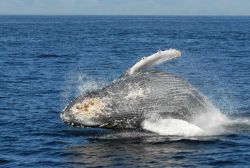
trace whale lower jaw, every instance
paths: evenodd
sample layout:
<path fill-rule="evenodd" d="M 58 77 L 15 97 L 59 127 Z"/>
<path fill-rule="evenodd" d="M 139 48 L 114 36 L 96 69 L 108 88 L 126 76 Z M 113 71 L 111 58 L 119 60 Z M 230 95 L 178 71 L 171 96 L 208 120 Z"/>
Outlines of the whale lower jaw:
<path fill-rule="evenodd" d="M 111 129 L 115 127 L 113 126 L 112 125 L 107 123 L 95 125 L 94 124 L 92 125 L 86 125 L 79 123 L 75 122 L 71 122 L 66 120 L 63 118 L 61 118 L 64 123 L 72 127 L 85 128 L 107 128 Z"/>
<path fill-rule="evenodd" d="M 122 123 L 117 122 L 109 123 L 104 123 L 96 125 L 86 125 L 76 122 L 71 122 L 66 120 L 62 118 L 62 121 L 66 124 L 72 127 L 85 128 L 101 128 L 110 129 L 117 130 L 115 129 L 123 130 L 138 129 L 142 129 L 141 126 L 141 122 L 138 123 L 133 125 Z"/>
<path fill-rule="evenodd" d="M 73 127 L 84 128 L 99 128 L 97 127 L 101 128 L 105 128 L 103 126 L 106 124 L 98 125 L 90 125 L 92 126 L 88 125 L 88 126 L 78 123 L 70 122 L 62 119 L 62 120 L 64 123 Z"/>
<path fill-rule="evenodd" d="M 64 118 L 62 114 L 61 115 L 61 119 L 63 122 L 64 123 L 70 126 L 74 127 L 89 128 L 95 128 L 100 126 L 100 124 L 96 125 L 85 125 L 78 122 L 73 122 L 68 120 Z"/>
<path fill-rule="evenodd" d="M 66 120 L 62 119 L 62 120 L 64 123 L 73 127 L 80 127 L 87 128 L 83 125 L 78 123 L 70 122 Z"/>

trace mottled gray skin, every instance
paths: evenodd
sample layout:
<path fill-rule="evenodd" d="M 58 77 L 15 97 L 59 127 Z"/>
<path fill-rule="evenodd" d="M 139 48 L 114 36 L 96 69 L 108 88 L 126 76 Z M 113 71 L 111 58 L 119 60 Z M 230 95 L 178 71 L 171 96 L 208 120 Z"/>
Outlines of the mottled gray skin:
<path fill-rule="evenodd" d="M 125 75 L 112 82 L 112 84 L 103 88 L 78 97 L 69 104 L 61 114 L 62 120 L 66 123 L 74 126 L 89 127 L 99 127 L 117 129 L 135 129 L 141 127 L 141 122 L 146 119 L 158 117 L 167 118 L 183 119 L 190 122 L 195 116 L 208 111 L 207 106 L 207 98 L 191 85 L 187 82 L 175 76 L 161 72 L 142 72 L 132 75 Z M 98 117 L 91 118 L 92 125 L 82 121 L 80 121 L 72 112 L 71 107 L 87 98 L 99 98 L 105 101 L 106 107 Z M 140 93 L 134 95 L 133 93 Z"/>

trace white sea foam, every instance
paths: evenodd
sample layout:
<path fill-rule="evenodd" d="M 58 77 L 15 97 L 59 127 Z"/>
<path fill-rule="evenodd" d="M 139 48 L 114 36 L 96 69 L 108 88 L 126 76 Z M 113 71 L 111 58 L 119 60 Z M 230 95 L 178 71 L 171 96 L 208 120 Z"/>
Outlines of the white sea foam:
<path fill-rule="evenodd" d="M 210 111 L 196 116 L 192 121 L 188 122 L 184 120 L 171 118 L 164 119 L 160 117 L 156 119 L 153 117 L 146 120 L 142 122 L 142 127 L 146 130 L 157 133 L 161 135 L 170 135 L 190 137 L 191 136 L 209 136 L 218 135 L 226 133 L 225 127 L 224 126 L 230 123 L 230 120 L 215 107 L 212 104 L 210 108 L 209 106 Z"/>
<path fill-rule="evenodd" d="M 230 120 L 228 124 L 233 125 L 237 125 L 237 124 L 241 125 L 250 126 L 250 119 L 248 118 L 244 118 L 238 117 L 240 118 L 235 118 L 231 120 Z"/>
<path fill-rule="evenodd" d="M 209 112 L 201 114 L 195 117 L 195 119 L 191 122 L 194 124 L 198 126 L 205 131 L 202 132 L 204 133 L 202 134 L 208 136 L 211 135 L 217 135 L 226 133 L 227 131 L 224 126 L 230 121 L 229 118 L 228 118 L 223 114 L 215 107 L 211 106 L 209 109 Z"/>

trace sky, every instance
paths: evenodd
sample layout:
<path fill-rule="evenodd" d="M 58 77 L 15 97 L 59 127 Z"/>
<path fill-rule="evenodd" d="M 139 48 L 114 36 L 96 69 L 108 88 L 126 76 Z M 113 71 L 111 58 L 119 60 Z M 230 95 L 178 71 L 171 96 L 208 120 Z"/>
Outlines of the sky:
<path fill-rule="evenodd" d="M 250 0 L 0 0 L 0 15 L 10 15 L 12 14 L 19 15 L 250 15 Z"/>

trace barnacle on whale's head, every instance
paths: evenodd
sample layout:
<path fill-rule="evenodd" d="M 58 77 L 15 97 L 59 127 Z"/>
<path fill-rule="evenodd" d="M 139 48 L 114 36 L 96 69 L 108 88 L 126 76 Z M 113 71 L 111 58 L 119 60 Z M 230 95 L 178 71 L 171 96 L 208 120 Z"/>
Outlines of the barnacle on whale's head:
<path fill-rule="evenodd" d="M 100 120 L 99 118 L 103 115 L 103 112 L 105 108 L 105 104 L 103 100 L 99 98 L 86 98 L 84 99 L 76 102 L 72 102 L 61 114 L 61 117 L 64 122 L 71 125 L 76 126 L 83 126 L 87 127 L 96 126 L 103 124 Z"/>

